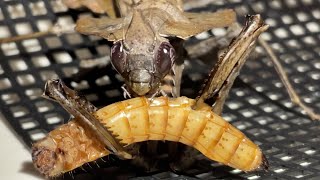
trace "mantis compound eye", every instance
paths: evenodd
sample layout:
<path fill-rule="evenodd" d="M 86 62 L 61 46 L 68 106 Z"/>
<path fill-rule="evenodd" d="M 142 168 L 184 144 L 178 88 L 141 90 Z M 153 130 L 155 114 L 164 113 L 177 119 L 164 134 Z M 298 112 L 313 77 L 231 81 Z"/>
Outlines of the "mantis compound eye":
<path fill-rule="evenodd" d="M 112 47 L 111 50 L 111 62 L 113 66 L 118 72 L 118 73 L 123 74 L 125 70 L 126 64 L 126 53 L 124 49 L 123 45 L 121 41 L 117 41 Z"/>
<path fill-rule="evenodd" d="M 164 76 L 170 71 L 173 64 L 175 60 L 175 51 L 171 44 L 167 42 L 164 42 L 160 44 L 160 45 L 155 58 L 156 70 L 163 76 Z"/>

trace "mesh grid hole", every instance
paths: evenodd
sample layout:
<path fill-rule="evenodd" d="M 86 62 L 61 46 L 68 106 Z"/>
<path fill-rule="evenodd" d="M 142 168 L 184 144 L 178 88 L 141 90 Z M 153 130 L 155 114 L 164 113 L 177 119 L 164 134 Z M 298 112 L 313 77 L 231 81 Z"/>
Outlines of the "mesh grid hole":
<path fill-rule="evenodd" d="M 15 27 L 15 31 L 16 31 L 18 35 L 23 35 L 33 33 L 32 29 L 29 23 L 18 23 L 13 27 Z"/>
<path fill-rule="evenodd" d="M 58 18 L 57 23 L 62 27 L 69 27 L 74 25 L 75 23 L 73 19 L 69 16 L 63 16 Z"/>
<path fill-rule="evenodd" d="M 55 14 L 56 13 L 66 12 L 68 9 L 62 2 L 63 1 L 50 1 L 51 6 Z"/>
<path fill-rule="evenodd" d="M 54 79 L 58 78 L 58 76 L 55 71 L 47 70 L 45 71 L 41 71 L 40 74 L 42 80 L 45 81 L 49 80 L 50 79 Z"/>
<path fill-rule="evenodd" d="M 230 171 L 232 174 L 238 174 L 242 172 L 242 171 L 238 169 L 234 169 Z"/>
<path fill-rule="evenodd" d="M 52 104 L 47 101 L 39 101 L 41 102 L 36 102 L 35 105 L 37 107 L 37 111 L 40 113 L 42 113 L 53 109 L 54 107 Z"/>
<path fill-rule="evenodd" d="M 88 81 L 84 80 L 83 80 L 78 83 L 73 81 L 71 82 L 71 86 L 75 89 L 80 89 L 78 90 L 84 89 L 88 89 L 89 87 Z"/>
<path fill-rule="evenodd" d="M 46 39 L 45 37 L 45 42 L 48 47 L 51 48 L 57 48 L 62 47 L 62 43 L 60 39 L 61 38 L 55 37 L 47 37 Z"/>
<path fill-rule="evenodd" d="M 15 4 L 17 5 L 12 5 L 8 6 L 8 11 L 11 18 L 14 19 L 25 17 L 26 15 L 24 8 L 22 4 Z"/>
<path fill-rule="evenodd" d="M 268 1 L 271 8 L 275 9 L 279 9 L 283 8 L 283 6 L 281 2 L 279 1 Z"/>
<path fill-rule="evenodd" d="M 227 113 L 223 113 L 225 114 L 222 114 L 222 116 L 226 121 L 231 122 L 237 119 L 237 117 L 235 115 Z"/>
<path fill-rule="evenodd" d="M 263 3 L 261 2 L 256 2 L 252 4 L 252 7 L 256 13 L 261 13 L 265 11 L 265 7 Z"/>
<path fill-rule="evenodd" d="M 276 20 L 271 18 L 267 18 L 265 21 L 265 23 L 272 27 L 278 26 L 277 25 L 277 21 Z"/>
<path fill-rule="evenodd" d="M 111 84 L 111 80 L 110 80 L 109 76 L 105 75 L 106 76 L 102 76 L 101 78 L 96 79 L 95 83 L 99 86 L 107 85 Z"/>
<path fill-rule="evenodd" d="M 46 133 L 40 130 L 32 130 L 34 131 L 29 131 L 29 134 L 31 138 L 33 141 L 37 141 L 45 137 L 46 135 Z"/>
<path fill-rule="evenodd" d="M 54 113 L 52 114 L 46 114 L 45 117 L 47 123 L 50 124 L 61 124 L 63 121 L 63 117 L 61 117 L 61 115 Z"/>
<path fill-rule="evenodd" d="M 269 127 L 273 129 L 278 131 L 281 130 L 287 129 L 291 127 L 287 124 L 283 123 L 273 123 L 275 124 L 271 124 Z"/>
<path fill-rule="evenodd" d="M 305 34 L 305 32 L 304 28 L 300 25 L 293 25 L 289 27 L 289 28 L 294 35 L 300 36 Z"/>
<path fill-rule="evenodd" d="M 206 39 L 210 37 L 210 36 L 208 32 L 203 32 L 201 33 L 196 35 L 195 38 L 199 39 L 200 40 Z"/>
<path fill-rule="evenodd" d="M 238 121 L 240 122 L 233 123 L 233 124 L 236 128 L 240 130 L 244 130 L 248 128 L 252 127 L 252 124 L 248 122 Z"/>
<path fill-rule="evenodd" d="M 1 48 L 3 53 L 4 53 L 5 56 L 11 56 L 19 54 L 20 51 L 18 49 L 15 43 L 3 43 L 2 45 L 1 43 Z"/>
<path fill-rule="evenodd" d="M 11 83 L 8 78 L 4 78 L 0 79 L 0 90 L 7 89 L 11 87 L 12 87 Z"/>
<path fill-rule="evenodd" d="M 247 7 L 243 5 L 239 5 L 241 6 L 237 6 L 235 9 L 235 10 L 237 13 L 237 14 L 241 16 L 241 15 L 245 15 L 249 13 L 249 11 Z"/>
<path fill-rule="evenodd" d="M 15 60 L 11 60 L 9 63 L 10 66 L 13 71 L 23 71 L 28 69 L 28 67 L 26 63 L 22 59 L 19 59 Z"/>
<path fill-rule="evenodd" d="M 44 19 L 41 19 L 36 21 L 36 25 L 39 30 L 39 31 L 43 31 L 44 32 L 49 30 L 50 28 L 51 26 L 52 28 L 52 22 L 48 20 Z"/>
<path fill-rule="evenodd" d="M 17 76 L 17 78 L 16 78 L 18 83 L 22 86 L 25 86 L 30 85 L 35 83 L 35 79 L 32 74 L 26 74 L 22 75 Z"/>
<path fill-rule="evenodd" d="M 259 123 L 259 124 L 264 125 L 268 124 L 274 121 L 272 118 L 264 116 L 258 116 L 260 117 L 256 117 L 253 119 Z"/>
<path fill-rule="evenodd" d="M 72 58 L 68 53 L 64 52 L 57 52 L 59 53 L 54 53 L 53 56 L 57 63 L 62 64 L 64 64 L 72 62 Z"/>
<path fill-rule="evenodd" d="M 312 71 L 306 74 L 308 75 L 308 76 L 315 80 L 319 80 L 320 78 L 320 72 L 316 71 Z"/>
<path fill-rule="evenodd" d="M 36 39 L 28 39 L 30 40 L 26 40 L 22 41 L 22 44 L 27 52 L 31 53 L 32 52 L 36 52 L 41 50 L 43 48 L 40 45 L 39 41 Z"/>
<path fill-rule="evenodd" d="M 297 19 L 300 21 L 304 22 L 309 20 L 309 15 L 304 12 L 297 12 L 296 15 Z"/>
<path fill-rule="evenodd" d="M 286 44 L 289 48 L 296 49 L 301 49 L 302 46 L 300 44 L 297 40 L 288 40 L 286 43 Z"/>
<path fill-rule="evenodd" d="M 278 135 L 271 137 L 267 138 L 267 141 L 274 142 L 281 141 L 285 139 L 287 139 L 283 136 Z M 281 156 L 282 158 L 282 155 L 278 155 Z"/>
<path fill-rule="evenodd" d="M 317 43 L 316 39 L 310 36 L 306 36 L 308 37 L 305 37 L 302 39 L 305 44 L 310 45 L 316 45 Z"/>
<path fill-rule="evenodd" d="M 25 130 L 34 128 L 38 126 L 38 122 L 33 120 L 30 118 L 26 119 L 24 119 L 19 121 L 21 126 L 21 128 Z"/>
<path fill-rule="evenodd" d="M 13 115 L 15 118 L 22 117 L 30 113 L 28 109 L 25 108 L 27 107 L 21 106 L 14 106 L 9 108 L 11 109 L 10 110 Z"/>
<path fill-rule="evenodd" d="M 6 104 L 11 104 L 16 103 L 20 101 L 20 96 L 19 98 L 18 94 L 14 93 L 5 93 L 7 94 L 3 94 L 2 93 L 1 98 Z"/>
<path fill-rule="evenodd" d="M 272 105 L 273 104 L 265 104 L 261 106 L 262 110 L 268 113 L 271 113 L 277 110 L 277 107 Z"/>
<path fill-rule="evenodd" d="M 231 109 L 236 110 L 234 109 L 239 109 L 243 104 L 237 101 L 230 101 L 225 104 Z"/>
<path fill-rule="evenodd" d="M 47 8 L 46 10 L 44 2 L 40 1 L 36 2 L 33 3 L 32 1 L 29 5 L 29 7 L 33 16 L 36 16 L 43 15 L 47 14 Z"/>
<path fill-rule="evenodd" d="M 320 32 L 320 25 L 318 23 L 314 22 L 308 22 L 306 25 L 307 29 L 311 32 L 313 33 L 317 33 Z"/>
<path fill-rule="evenodd" d="M 249 118 L 258 114 L 258 112 L 256 110 L 252 109 L 244 109 L 239 111 L 245 118 Z"/>
<path fill-rule="evenodd" d="M 77 59 L 83 59 L 81 60 L 92 58 L 92 54 L 89 49 L 85 48 L 80 48 L 82 49 L 77 49 L 75 52 L 77 57 L 79 58 Z M 71 40 L 72 41 L 76 42 L 77 41 Z"/>
<path fill-rule="evenodd" d="M 35 99 L 42 98 L 41 95 L 43 92 L 43 90 L 39 88 L 32 88 L 25 90 L 25 94 L 32 100 Z"/>
<path fill-rule="evenodd" d="M 66 77 L 70 77 L 75 74 L 79 71 L 77 67 L 65 67 L 63 68 L 62 69 L 62 70 L 64 74 Z"/>
<path fill-rule="evenodd" d="M 281 174 L 279 173 L 283 173 L 288 170 L 284 168 L 277 168 L 273 171 L 276 173 Z"/>
<path fill-rule="evenodd" d="M 69 44 L 72 45 L 82 44 L 83 42 L 83 41 L 82 37 L 78 34 L 68 34 L 66 37 Z M 77 51 L 82 51 L 86 50 L 88 51 L 87 53 L 91 55 L 90 51 L 86 48 L 84 49 L 78 49 L 76 50 L 76 54 L 80 52 Z M 91 56 L 85 57 L 79 56 L 79 59 L 91 58 Z"/>
<path fill-rule="evenodd" d="M 214 28 L 216 29 L 212 29 L 211 32 L 214 36 L 222 36 L 226 35 L 227 32 L 225 28 Z"/>
<path fill-rule="evenodd" d="M 51 63 L 50 62 L 46 56 L 41 55 L 39 56 L 33 56 L 31 59 L 32 62 L 35 67 L 46 67 L 50 66 Z"/>
<path fill-rule="evenodd" d="M 12 36 L 11 35 L 11 34 L 8 28 L 9 27 L 4 26 L 0 26 L 0 38 L 4 38 Z"/>
<path fill-rule="evenodd" d="M 283 22 L 283 23 L 288 24 L 292 24 L 293 22 L 293 18 L 291 16 L 287 15 L 282 15 L 281 18 Z"/>
<path fill-rule="evenodd" d="M 268 132 L 267 130 L 260 128 L 253 128 L 247 131 L 249 135 L 250 134 L 254 136 L 257 136 L 265 134 L 269 133 Z"/>
<path fill-rule="evenodd" d="M 254 175 L 246 177 L 250 180 L 260 179 L 260 176 L 256 175 Z"/>
<path fill-rule="evenodd" d="M 262 102 L 264 101 L 260 98 L 255 96 L 250 96 L 252 97 L 247 98 L 247 101 L 252 105 L 257 105 L 261 103 Z"/>

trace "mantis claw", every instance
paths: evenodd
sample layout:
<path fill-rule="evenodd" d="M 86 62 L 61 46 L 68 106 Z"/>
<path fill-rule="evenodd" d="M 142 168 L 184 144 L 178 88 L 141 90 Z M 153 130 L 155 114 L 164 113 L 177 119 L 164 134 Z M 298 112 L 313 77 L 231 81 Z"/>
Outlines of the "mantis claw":
<path fill-rule="evenodd" d="M 48 80 L 45 86 L 45 90 L 44 91 L 43 96 L 49 99 L 57 102 L 67 110 L 71 114 L 79 119 L 82 123 L 90 128 L 95 134 L 98 138 L 106 147 L 110 151 L 120 157 L 126 159 L 130 159 L 133 157 L 125 151 L 123 147 L 118 141 L 92 114 L 94 112 L 98 109 L 83 97 L 80 97 L 77 92 L 69 88 L 63 83 L 61 79 L 55 79 L 53 80 Z"/>

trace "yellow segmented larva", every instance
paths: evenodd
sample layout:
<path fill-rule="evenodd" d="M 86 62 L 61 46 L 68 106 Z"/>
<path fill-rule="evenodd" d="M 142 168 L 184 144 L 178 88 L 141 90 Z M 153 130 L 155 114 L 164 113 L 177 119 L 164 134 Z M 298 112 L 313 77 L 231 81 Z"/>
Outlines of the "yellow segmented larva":
<path fill-rule="evenodd" d="M 267 162 L 262 153 L 259 147 L 250 140 L 241 132 L 217 115 L 212 112 L 210 106 L 204 104 L 201 108 L 194 110 L 191 108 L 195 101 L 185 97 L 170 99 L 166 97 L 161 97 L 150 100 L 144 97 L 135 98 L 112 104 L 101 109 L 94 113 L 95 117 L 117 137 L 122 143 L 127 144 L 150 140 L 165 140 L 179 142 L 195 148 L 208 158 L 232 167 L 245 171 L 250 171 L 255 170 L 261 166 L 266 166 Z M 98 140 L 96 140 L 92 132 L 87 132 L 79 123 L 72 121 L 49 133 L 48 137 L 35 144 L 33 148 L 33 159 L 36 166 L 42 173 L 48 176 L 54 176 L 74 169 L 87 162 L 93 161 L 109 153 Z M 44 166 L 44 161 L 49 162 L 50 166 Z M 50 155 L 55 160 L 48 160 Z"/>

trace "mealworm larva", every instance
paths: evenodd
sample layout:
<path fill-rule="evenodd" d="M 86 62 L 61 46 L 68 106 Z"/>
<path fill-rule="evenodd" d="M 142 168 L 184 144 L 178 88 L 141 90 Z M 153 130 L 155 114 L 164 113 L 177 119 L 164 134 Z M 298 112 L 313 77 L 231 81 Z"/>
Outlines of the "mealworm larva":
<path fill-rule="evenodd" d="M 173 99 L 165 97 L 161 97 L 150 100 L 144 97 L 138 97 L 109 105 L 101 109 L 94 113 L 95 117 L 106 127 L 124 144 L 130 144 L 143 141 L 152 140 L 165 140 L 179 142 L 195 148 L 208 158 L 232 167 L 245 171 L 250 171 L 255 170 L 261 167 L 267 168 L 267 162 L 259 147 L 250 140 L 241 132 L 220 117 L 211 111 L 211 107 L 205 104 L 196 110 L 191 108 L 195 101 L 185 97 L 181 97 Z M 50 132 L 47 137 L 34 144 L 32 155 L 35 166 L 42 174 L 52 177 L 72 170 L 88 162 L 90 162 L 107 155 L 110 153 L 104 147 L 95 137 L 93 133 L 89 131 L 76 120 L 73 120 Z"/>

